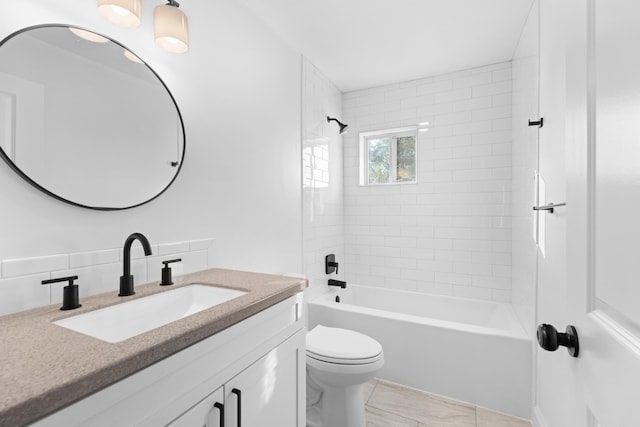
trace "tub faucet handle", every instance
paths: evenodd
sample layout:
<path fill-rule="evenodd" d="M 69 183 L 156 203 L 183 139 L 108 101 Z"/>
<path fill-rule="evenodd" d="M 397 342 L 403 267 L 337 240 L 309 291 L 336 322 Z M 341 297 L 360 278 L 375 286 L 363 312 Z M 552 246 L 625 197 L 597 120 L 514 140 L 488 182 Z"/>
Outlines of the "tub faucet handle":
<path fill-rule="evenodd" d="M 334 272 L 338 275 L 338 271 L 339 263 L 335 261 L 335 254 L 330 254 L 325 257 L 325 272 L 326 274 L 330 274 Z"/>

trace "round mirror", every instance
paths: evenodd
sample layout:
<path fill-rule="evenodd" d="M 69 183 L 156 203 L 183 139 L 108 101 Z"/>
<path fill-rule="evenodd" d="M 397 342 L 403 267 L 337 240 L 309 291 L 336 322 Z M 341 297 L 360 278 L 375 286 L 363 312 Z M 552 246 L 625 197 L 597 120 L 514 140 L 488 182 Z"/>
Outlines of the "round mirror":
<path fill-rule="evenodd" d="M 0 43 L 0 154 L 10 167 L 35 187 L 62 201 L 86 208 L 105 210 L 127 209 L 149 202 L 164 192 L 175 179 L 181 168 L 185 149 L 184 128 L 179 110 L 172 95 L 157 74 L 140 59 L 115 40 L 73 26 L 47 25 L 26 28 L 9 36 Z"/>

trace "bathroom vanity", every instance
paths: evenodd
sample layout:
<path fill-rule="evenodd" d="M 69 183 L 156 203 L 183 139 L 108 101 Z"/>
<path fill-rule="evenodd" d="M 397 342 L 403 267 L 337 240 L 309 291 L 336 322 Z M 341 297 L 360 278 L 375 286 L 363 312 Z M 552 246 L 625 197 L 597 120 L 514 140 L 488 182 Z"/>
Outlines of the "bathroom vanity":
<path fill-rule="evenodd" d="M 176 284 L 168 288 L 176 289 L 195 283 L 241 290 L 246 294 L 166 325 L 112 344 L 62 327 L 51 322 L 123 302 L 115 292 L 85 299 L 81 309 L 63 312 L 54 305 L 0 318 L 0 362 L 4 368 L 0 371 L 0 425 L 70 426 L 75 425 L 108 426 L 255 426 L 262 425 L 305 426 L 305 341 L 301 291 L 306 287 L 306 280 L 253 273 L 213 269 L 176 278 Z M 152 283 L 136 287 L 136 295 L 125 300 L 141 298 L 170 290 Z"/>

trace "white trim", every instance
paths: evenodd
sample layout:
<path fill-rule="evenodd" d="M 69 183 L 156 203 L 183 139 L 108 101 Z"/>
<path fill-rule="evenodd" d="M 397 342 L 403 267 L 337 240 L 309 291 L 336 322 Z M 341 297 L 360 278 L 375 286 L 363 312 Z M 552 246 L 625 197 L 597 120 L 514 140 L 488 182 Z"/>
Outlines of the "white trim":
<path fill-rule="evenodd" d="M 549 427 L 549 426 L 540 409 L 539 406 L 535 406 L 533 409 L 532 417 L 531 422 L 533 427 Z"/>

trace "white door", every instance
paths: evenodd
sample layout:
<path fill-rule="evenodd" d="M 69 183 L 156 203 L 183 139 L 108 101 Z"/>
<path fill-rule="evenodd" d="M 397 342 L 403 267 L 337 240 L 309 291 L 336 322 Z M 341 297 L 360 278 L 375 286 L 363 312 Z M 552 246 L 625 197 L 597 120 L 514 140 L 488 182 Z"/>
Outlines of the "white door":
<path fill-rule="evenodd" d="M 569 13 L 567 1 L 540 0 L 540 55 L 539 68 L 540 88 L 539 111 L 545 122 L 539 132 L 538 206 L 568 202 L 566 167 L 569 157 L 565 155 L 565 145 L 568 73 L 566 61 L 567 41 L 567 17 Z M 576 322 L 567 311 L 567 255 L 571 250 L 567 243 L 568 212 L 573 207 L 570 202 L 566 207 L 555 208 L 553 214 L 548 211 L 538 211 L 538 241 L 537 278 L 538 285 L 536 318 L 538 323 L 553 324 L 560 332 L 564 332 L 565 326 Z M 534 419 L 543 427 L 584 427 L 584 417 L 577 419 L 578 405 L 571 397 L 578 393 L 574 371 L 577 360 L 570 357 L 564 349 L 551 353 L 538 348 L 535 357 L 535 398 Z"/>
<path fill-rule="evenodd" d="M 566 281 L 561 276 L 555 286 L 566 291 L 564 301 L 556 301 L 555 307 L 566 307 L 566 323 L 554 325 L 563 333 L 566 324 L 576 325 L 580 348 L 578 358 L 571 358 L 562 347 L 559 354 L 538 352 L 540 370 L 556 361 L 559 368 L 556 379 L 562 392 L 549 394 L 559 402 L 561 424 L 549 422 L 549 427 L 640 427 L 640 285 L 640 48 L 640 2 L 633 0 L 566 0 L 563 18 L 566 40 L 564 61 L 566 106 L 565 123 L 567 206 L 563 213 L 566 217 Z M 548 282 L 538 284 L 542 295 L 552 284 Z M 539 310 L 539 322 L 550 323 Z"/>

